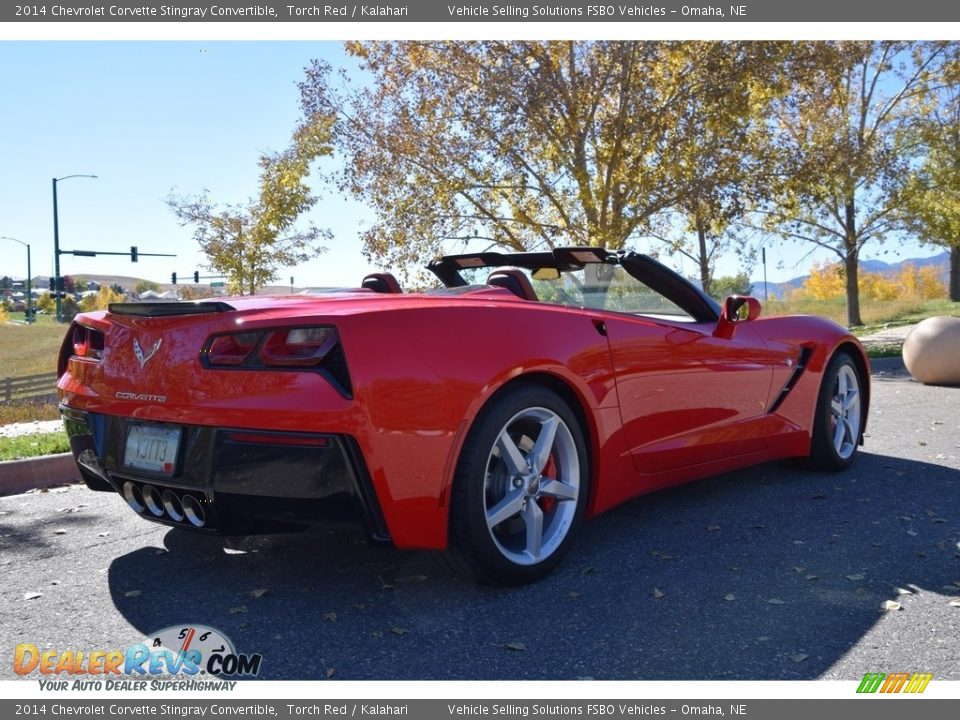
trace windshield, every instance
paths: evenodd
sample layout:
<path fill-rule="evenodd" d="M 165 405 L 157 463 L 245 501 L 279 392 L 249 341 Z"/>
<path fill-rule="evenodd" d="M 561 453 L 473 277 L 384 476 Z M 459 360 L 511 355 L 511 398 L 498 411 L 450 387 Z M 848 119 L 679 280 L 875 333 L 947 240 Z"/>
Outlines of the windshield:
<path fill-rule="evenodd" d="M 553 268 L 533 269 L 518 268 L 528 277 L 539 301 L 574 307 L 584 307 L 619 312 L 667 317 L 679 320 L 693 320 L 690 314 L 671 301 L 628 273 L 620 266 L 607 264 L 591 263 L 579 269 L 559 271 Z M 483 285 L 494 268 L 486 267 L 460 268 L 459 274 L 469 285 Z"/>

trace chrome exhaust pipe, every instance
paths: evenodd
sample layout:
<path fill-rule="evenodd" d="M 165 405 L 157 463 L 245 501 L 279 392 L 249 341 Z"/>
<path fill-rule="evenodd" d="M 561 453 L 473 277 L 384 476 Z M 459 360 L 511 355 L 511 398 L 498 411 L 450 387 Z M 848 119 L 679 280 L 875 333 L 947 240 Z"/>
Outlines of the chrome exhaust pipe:
<path fill-rule="evenodd" d="M 206 524 L 205 512 L 200 502 L 192 495 L 187 494 L 182 497 L 182 505 L 183 511 L 188 521 L 196 527 L 201 528 Z"/>
<path fill-rule="evenodd" d="M 181 500 L 169 489 L 163 491 L 162 496 L 163 506 L 170 518 L 175 521 L 179 522 L 183 520 L 185 516 Z"/>
<path fill-rule="evenodd" d="M 122 488 L 122 494 L 129 507 L 139 514 L 145 510 L 145 505 L 143 496 L 140 490 L 134 483 L 127 481 Z"/>
<path fill-rule="evenodd" d="M 164 509 L 162 499 L 159 491 L 154 487 L 150 485 L 145 485 L 142 490 L 142 493 L 146 507 L 155 517 L 162 517 L 164 514 Z"/>

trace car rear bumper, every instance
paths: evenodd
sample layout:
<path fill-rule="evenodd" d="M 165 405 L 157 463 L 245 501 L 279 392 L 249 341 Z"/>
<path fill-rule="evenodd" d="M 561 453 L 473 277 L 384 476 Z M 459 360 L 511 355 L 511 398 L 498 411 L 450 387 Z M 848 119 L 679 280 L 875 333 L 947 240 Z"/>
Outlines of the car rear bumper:
<path fill-rule="evenodd" d="M 235 535 L 294 531 L 318 524 L 359 524 L 373 540 L 390 541 L 389 534 L 365 464 L 356 442 L 349 435 L 283 432 L 161 423 L 83 411 L 60 405 L 73 454 L 85 483 L 93 490 L 118 492 L 132 509 L 146 519 L 171 526 L 224 535 Z M 139 425 L 181 429 L 175 461 L 165 474 L 132 467 L 125 457 L 129 428 Z"/>

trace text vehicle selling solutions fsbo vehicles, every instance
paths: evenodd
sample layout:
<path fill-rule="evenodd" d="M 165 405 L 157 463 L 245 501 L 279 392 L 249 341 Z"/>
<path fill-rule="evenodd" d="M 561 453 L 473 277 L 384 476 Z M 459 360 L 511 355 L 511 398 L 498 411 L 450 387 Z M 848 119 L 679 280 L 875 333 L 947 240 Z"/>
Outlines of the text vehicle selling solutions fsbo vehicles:
<path fill-rule="evenodd" d="M 359 288 L 306 296 L 229 298 L 195 302 L 114 304 L 106 311 L 78 315 L 68 331 L 59 357 L 59 397 L 73 452 L 90 489 L 117 492 L 144 519 L 220 535 L 281 532 L 329 522 L 357 521 L 374 537 L 400 548 L 446 549 L 453 565 L 486 582 L 523 583 L 545 576 L 562 560 L 582 520 L 645 492 L 777 458 L 802 457 L 821 470 L 840 470 L 852 462 L 863 435 L 869 400 L 867 361 L 859 342 L 840 326 L 815 317 L 761 318 L 756 299 L 734 296 L 719 305 L 682 277 L 643 254 L 588 247 L 514 254 L 484 253 L 447 256 L 428 266 L 444 287 L 405 294 L 389 272 L 367 276 Z"/>

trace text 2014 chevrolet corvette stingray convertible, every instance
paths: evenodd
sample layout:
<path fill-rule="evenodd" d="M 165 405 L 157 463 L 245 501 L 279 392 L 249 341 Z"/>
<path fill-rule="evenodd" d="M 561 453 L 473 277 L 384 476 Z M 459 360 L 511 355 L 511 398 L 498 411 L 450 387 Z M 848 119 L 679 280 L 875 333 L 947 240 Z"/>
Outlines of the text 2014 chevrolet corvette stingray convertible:
<path fill-rule="evenodd" d="M 646 255 L 588 247 L 514 254 L 484 253 L 447 256 L 429 266 L 445 287 L 406 294 L 388 272 L 367 276 L 359 288 L 310 296 L 230 298 L 196 302 L 114 304 L 106 311 L 78 315 L 66 335 L 59 361 L 59 397 L 73 452 L 89 488 L 120 493 L 134 511 L 149 520 L 204 532 L 243 534 L 291 530 L 326 522 L 359 521 L 370 535 L 401 548 L 447 549 L 454 564 L 485 582 L 522 583 L 542 577 L 560 563 L 582 520 L 644 492 L 777 458 L 804 457 L 817 469 L 838 470 L 850 464 L 863 437 L 869 399 L 868 366 L 862 347 L 845 329 L 817 317 L 760 318 L 760 304 L 751 297 L 730 297 L 720 306 L 683 278 Z"/>

